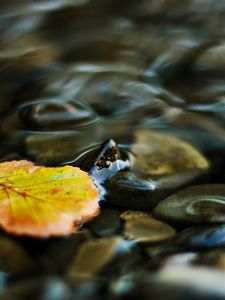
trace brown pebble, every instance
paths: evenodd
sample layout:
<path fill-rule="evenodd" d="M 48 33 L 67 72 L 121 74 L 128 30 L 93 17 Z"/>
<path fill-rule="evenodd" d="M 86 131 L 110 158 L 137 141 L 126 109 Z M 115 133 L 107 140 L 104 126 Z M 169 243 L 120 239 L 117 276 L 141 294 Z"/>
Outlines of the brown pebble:
<path fill-rule="evenodd" d="M 151 217 L 148 213 L 138 212 L 132 214 L 130 211 L 126 213 L 122 214 L 122 218 L 125 220 L 125 224 L 124 233 L 125 237 L 129 239 L 134 240 L 139 243 L 155 243 L 171 239 L 175 236 L 176 232 L 174 228 L 167 224 Z"/>

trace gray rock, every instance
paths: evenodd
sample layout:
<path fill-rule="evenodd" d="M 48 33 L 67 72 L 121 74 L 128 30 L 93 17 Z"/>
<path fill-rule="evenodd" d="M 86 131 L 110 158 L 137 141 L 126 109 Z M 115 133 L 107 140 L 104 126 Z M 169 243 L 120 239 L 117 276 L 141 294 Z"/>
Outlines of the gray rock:
<path fill-rule="evenodd" d="M 154 215 L 160 218 L 174 222 L 181 222 L 198 224 L 205 223 L 225 223 L 225 184 L 208 184 L 206 185 L 201 185 L 191 186 L 184 189 L 172 195 L 161 202 L 158 205 L 154 210 Z"/>

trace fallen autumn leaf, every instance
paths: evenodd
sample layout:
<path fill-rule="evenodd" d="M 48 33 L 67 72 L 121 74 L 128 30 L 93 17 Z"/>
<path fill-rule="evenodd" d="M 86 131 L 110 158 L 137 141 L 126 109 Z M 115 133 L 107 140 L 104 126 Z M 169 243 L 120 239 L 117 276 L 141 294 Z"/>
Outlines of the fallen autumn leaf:
<path fill-rule="evenodd" d="M 18 235 L 28 235 L 38 237 L 58 236 L 67 235 L 75 231 L 77 226 L 91 219 L 99 213 L 99 192 L 86 172 L 80 170 L 79 168 L 70 166 L 58 167 L 48 167 L 36 166 L 32 163 L 25 160 L 15 161 L 0 163 L 0 226 L 6 231 Z"/>

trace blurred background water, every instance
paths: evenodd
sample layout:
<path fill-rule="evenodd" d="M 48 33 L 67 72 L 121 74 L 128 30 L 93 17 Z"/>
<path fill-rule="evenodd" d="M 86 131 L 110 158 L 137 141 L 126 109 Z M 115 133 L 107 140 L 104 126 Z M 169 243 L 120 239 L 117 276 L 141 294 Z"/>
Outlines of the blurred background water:
<path fill-rule="evenodd" d="M 4 148 L 16 146 L 13 152 L 24 151 L 35 158 L 37 145 L 30 150 L 29 145 L 39 140 L 41 145 L 50 139 L 61 138 L 68 147 L 68 156 L 55 158 L 55 164 L 70 160 L 80 151 L 91 144 L 98 143 L 108 138 L 115 138 L 118 142 L 126 144 L 132 136 L 132 132 L 137 128 L 152 128 L 164 131 L 170 131 L 190 141 L 202 149 L 209 156 L 217 150 L 218 154 L 214 159 L 218 160 L 224 149 L 224 101 L 225 89 L 224 80 L 225 52 L 224 27 L 225 1 L 200 0 L 170 1 L 133 1 L 70 0 L 64 1 L 8 1 L 0 4 L 1 13 L 0 22 L 1 43 L 0 48 L 0 93 L 1 135 Z M 44 160 L 45 164 L 53 159 L 49 157 Z M 51 142 L 46 148 L 51 152 Z M 74 150 L 70 152 L 71 144 Z"/>

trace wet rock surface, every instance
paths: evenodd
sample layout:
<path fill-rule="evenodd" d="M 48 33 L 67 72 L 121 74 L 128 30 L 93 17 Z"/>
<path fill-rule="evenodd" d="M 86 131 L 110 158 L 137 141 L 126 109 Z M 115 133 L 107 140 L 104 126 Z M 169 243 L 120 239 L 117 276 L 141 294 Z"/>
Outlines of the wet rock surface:
<path fill-rule="evenodd" d="M 150 176 L 159 175 L 170 174 L 189 169 L 198 169 L 203 170 L 208 169 L 209 165 L 206 159 L 195 149 L 191 145 L 172 136 L 166 135 L 158 132 L 150 131 L 136 131 L 135 134 L 135 142 L 132 146 L 131 150 L 136 157 L 136 161 L 135 159 L 133 169 L 134 170 L 139 173 L 143 173 Z"/>
<path fill-rule="evenodd" d="M 143 212 L 133 211 L 127 211 L 122 214 L 121 217 L 125 222 L 124 231 L 124 236 L 128 239 L 133 240 L 138 243 L 142 243 L 145 244 L 161 242 L 171 239 L 176 236 L 176 231 L 172 227 L 167 224 L 156 219 L 152 218 L 152 216 L 148 214 Z"/>
<path fill-rule="evenodd" d="M 28 130 L 44 131 L 48 130 L 51 131 L 75 129 L 77 127 L 87 125 L 95 121 L 97 114 L 89 107 L 84 105 L 82 102 L 71 100 L 70 101 L 55 97 L 56 98 L 50 99 L 43 99 L 29 102 L 26 104 L 19 106 L 12 116 L 5 120 L 5 123 L 3 123 L 3 132 L 6 131 L 6 133 L 11 129 L 12 131 L 21 130 Z"/>
<path fill-rule="evenodd" d="M 177 267 L 168 267 L 159 272 L 155 279 L 153 279 L 153 287 L 155 283 L 156 284 L 155 288 L 159 293 L 159 299 L 166 299 L 164 295 L 167 290 L 167 298 L 172 299 L 174 291 L 177 290 L 178 294 L 176 294 L 175 299 L 187 299 L 191 296 L 194 299 L 210 299 L 210 297 L 214 299 L 222 299 L 224 296 L 224 288 L 223 283 L 224 277 L 224 273 L 216 270 L 211 270 L 207 268 L 202 267 Z M 159 291 L 162 284 L 165 284 L 165 290 L 160 292 Z M 185 291 L 189 290 L 188 297 Z"/>
<path fill-rule="evenodd" d="M 225 191 L 225 185 L 209 185 L 203 185 L 191 186 L 184 189 L 176 193 L 159 203 L 158 205 L 154 210 L 154 215 L 155 215 L 161 218 L 170 220 L 174 222 L 200 223 L 224 223 L 225 220 L 224 217 Z"/>
<path fill-rule="evenodd" d="M 101 214 L 91 222 L 80 228 L 78 232 L 62 238 L 36 239 L 7 235 L 2 231 L 0 235 L 0 299 L 7 300 L 137 300 L 141 299 L 176 300 L 225 300 L 224 282 L 225 258 L 224 244 L 225 228 L 224 202 L 225 196 L 225 104 L 225 71 L 225 1 L 205 0 L 125 1 L 111 0 L 32 0 L 14 1 L 0 1 L 0 162 L 26 158 L 39 165 L 53 166 L 72 165 L 77 166 L 89 173 L 101 192 Z"/>
<path fill-rule="evenodd" d="M 127 169 L 129 168 L 131 163 L 129 157 L 126 158 L 122 156 L 119 146 L 116 144 L 114 140 L 109 140 L 104 142 L 101 146 L 99 150 L 99 154 L 95 157 L 95 160 L 88 173 L 94 180 L 100 183 L 103 183 L 112 177 L 117 173 L 122 170 Z"/>
<path fill-rule="evenodd" d="M 0 266 L 1 272 L 3 272 L 8 276 L 20 276 L 21 274 L 25 275 L 26 274 L 32 274 L 32 273 L 35 269 L 35 262 L 29 255 L 23 247 L 23 246 L 9 238 L 5 236 L 1 236 L 0 241 Z"/>
<path fill-rule="evenodd" d="M 140 209 L 151 209 L 155 207 L 157 203 L 175 191 L 193 183 L 200 182 L 207 179 L 207 174 L 209 167 L 209 163 L 200 152 L 187 143 L 172 136 L 153 131 L 137 131 L 135 134 L 135 141 L 131 148 L 131 152 L 134 158 L 129 172 L 122 172 L 114 176 L 106 183 L 107 197 L 110 204 L 123 208 Z"/>
<path fill-rule="evenodd" d="M 118 236 L 106 238 L 100 240 L 96 240 L 88 241 L 82 245 L 80 249 L 71 264 L 68 271 L 68 276 L 70 280 L 84 280 L 89 279 L 97 275 L 101 272 L 103 272 L 103 269 L 113 263 L 115 264 L 115 261 L 118 256 L 122 256 L 122 260 L 124 260 L 124 253 L 129 255 L 133 246 L 132 242 L 125 241 Z"/>
<path fill-rule="evenodd" d="M 93 220 L 88 226 L 92 233 L 100 237 L 110 236 L 111 235 L 117 233 L 120 228 L 121 224 L 120 220 L 119 211 L 116 210 L 111 208 L 102 208 L 101 213 L 98 217 Z"/>
<path fill-rule="evenodd" d="M 184 243 L 187 247 L 200 249 L 203 248 L 208 248 L 223 247 L 225 242 L 224 234 L 225 226 L 223 225 L 219 225 L 217 226 L 198 226 L 187 229 L 181 233 L 178 239 L 179 242 L 184 245 Z"/>
<path fill-rule="evenodd" d="M 64 99 L 64 96 L 61 97 L 57 96 L 49 99 L 42 99 L 34 101 L 30 101 L 22 105 L 19 105 L 12 113 L 8 115 L 2 123 L 1 131 L 9 144 L 15 144 L 19 147 L 23 147 L 32 160 L 47 165 L 56 165 L 73 159 L 76 152 L 78 154 L 81 149 L 86 146 L 85 139 L 80 139 L 81 136 L 85 135 L 89 136 L 88 141 L 90 143 L 90 135 L 93 135 L 93 142 L 97 136 L 95 132 L 98 126 L 98 116 L 88 105 L 79 101 Z"/>
<path fill-rule="evenodd" d="M 0 299 L 14 300 L 16 299 L 21 300 L 26 299 L 30 300 L 33 299 L 37 299 L 47 300 L 52 299 L 61 300 L 70 299 L 71 294 L 69 289 L 63 281 L 56 277 L 45 277 L 41 278 L 29 279 L 16 284 L 12 284 L 11 289 L 0 295 Z"/>
<path fill-rule="evenodd" d="M 158 203 L 166 197 L 178 190 L 184 187 L 190 183 L 198 182 L 202 180 L 202 176 L 205 177 L 205 173 L 204 176 L 201 171 L 197 170 L 190 170 L 182 172 L 173 174 L 169 174 L 160 176 L 152 176 L 150 177 L 142 174 L 134 173 L 133 171 L 125 172 L 121 172 L 112 177 L 105 185 L 107 192 L 106 198 L 107 202 L 114 206 L 119 208 L 138 209 L 142 210 L 145 209 L 150 210 L 154 208 Z"/>

